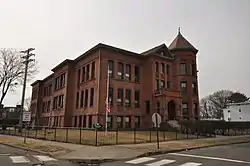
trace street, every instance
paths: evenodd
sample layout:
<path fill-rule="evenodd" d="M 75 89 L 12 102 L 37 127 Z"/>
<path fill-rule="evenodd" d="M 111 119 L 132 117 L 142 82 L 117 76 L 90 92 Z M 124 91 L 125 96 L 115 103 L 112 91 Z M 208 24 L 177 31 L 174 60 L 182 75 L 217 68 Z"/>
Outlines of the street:
<path fill-rule="evenodd" d="M 24 151 L 24 150 L 19 149 L 7 146 L 0 144 L 0 166 L 26 166 L 36 164 L 44 164 L 44 166 L 48 165 L 53 166 L 53 165 L 68 166 L 74 166 L 73 164 L 67 161 L 64 161 L 58 160 L 49 156 L 44 155 L 36 153 Z"/>
<path fill-rule="evenodd" d="M 250 159 L 249 155 L 250 149 L 250 143 L 246 143 L 244 144 L 232 145 L 212 147 L 208 148 L 193 150 L 176 153 L 172 153 L 147 157 L 142 157 L 124 161 L 120 161 L 102 164 L 102 166 L 133 166 L 171 166 L 245 166 L 250 165 Z"/>

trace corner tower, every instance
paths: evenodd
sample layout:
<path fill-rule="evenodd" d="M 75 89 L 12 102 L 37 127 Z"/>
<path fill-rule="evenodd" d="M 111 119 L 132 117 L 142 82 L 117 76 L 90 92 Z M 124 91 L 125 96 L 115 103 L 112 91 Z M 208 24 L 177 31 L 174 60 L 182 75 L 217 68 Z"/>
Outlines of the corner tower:
<path fill-rule="evenodd" d="M 169 46 L 169 50 L 171 51 L 175 58 L 173 67 L 176 72 L 176 79 L 175 77 L 176 89 L 180 90 L 182 102 L 181 107 L 181 114 L 182 119 L 191 120 L 195 119 L 199 119 L 199 103 L 198 84 L 197 69 L 196 56 L 198 52 L 198 50 L 186 39 L 184 37 L 181 33 L 179 27 L 178 29 L 178 33 L 177 35 L 173 41 Z"/>

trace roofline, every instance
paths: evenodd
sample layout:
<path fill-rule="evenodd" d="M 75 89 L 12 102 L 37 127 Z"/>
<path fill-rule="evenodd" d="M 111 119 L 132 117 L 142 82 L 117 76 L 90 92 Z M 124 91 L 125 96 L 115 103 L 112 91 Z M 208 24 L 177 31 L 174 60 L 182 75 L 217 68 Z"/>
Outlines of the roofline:
<path fill-rule="evenodd" d="M 69 64 L 70 63 L 75 61 L 69 59 L 65 59 L 65 60 L 51 70 L 52 71 L 54 72 L 58 69 L 64 66 Z"/>
<path fill-rule="evenodd" d="M 41 80 L 37 80 L 30 85 L 33 86 L 43 81 Z"/>
<path fill-rule="evenodd" d="M 51 74 L 43 79 L 42 81 L 44 82 L 48 80 L 49 79 L 54 76 L 54 73 Z"/>
<path fill-rule="evenodd" d="M 197 54 L 199 50 L 198 51 L 195 47 L 194 49 L 190 48 L 174 48 L 172 49 L 168 49 L 172 52 L 179 51 L 190 51 L 194 53 L 195 54 Z"/>
<path fill-rule="evenodd" d="M 81 55 L 75 59 L 74 58 L 74 62 L 77 62 L 84 58 L 88 55 L 96 51 L 97 51 L 102 48 L 107 49 L 113 50 L 113 51 L 117 52 L 121 52 L 127 55 L 137 56 L 141 56 L 140 54 L 126 50 L 116 47 L 108 45 L 101 43 L 99 43 L 93 47 Z"/>
<path fill-rule="evenodd" d="M 248 101 L 236 103 L 229 103 L 228 106 L 242 105 L 250 105 L 250 100 L 248 100 Z"/>

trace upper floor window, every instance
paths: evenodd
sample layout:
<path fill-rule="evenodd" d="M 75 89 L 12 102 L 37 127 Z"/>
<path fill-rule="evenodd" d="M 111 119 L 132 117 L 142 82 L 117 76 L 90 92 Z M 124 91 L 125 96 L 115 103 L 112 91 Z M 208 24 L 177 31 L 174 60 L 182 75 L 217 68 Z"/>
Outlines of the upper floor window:
<path fill-rule="evenodd" d="M 126 107 L 130 107 L 131 105 L 131 90 L 130 89 L 126 89 L 125 98 L 125 105 Z"/>
<path fill-rule="evenodd" d="M 180 63 L 179 70 L 179 74 L 181 75 L 185 75 L 187 73 L 186 70 L 186 64 L 184 63 Z"/>
<path fill-rule="evenodd" d="M 133 81 L 137 82 L 140 82 L 140 67 L 136 66 L 134 68 L 134 74 L 135 80 Z"/>
<path fill-rule="evenodd" d="M 80 79 L 81 73 L 81 69 L 78 69 L 77 72 L 77 84 L 79 84 L 81 80 Z"/>
<path fill-rule="evenodd" d="M 161 73 L 165 73 L 165 64 L 163 63 L 161 63 Z"/>
<path fill-rule="evenodd" d="M 90 105 L 89 103 L 90 107 L 93 107 L 94 103 L 94 88 L 91 88 L 90 91 Z"/>
<path fill-rule="evenodd" d="M 196 64 L 192 64 L 191 67 L 192 65 L 192 76 L 196 76 L 197 72 L 196 68 Z"/>
<path fill-rule="evenodd" d="M 169 74 L 169 69 L 170 71 L 169 65 L 168 63 L 166 66 L 166 73 Z"/>
<path fill-rule="evenodd" d="M 94 79 L 95 77 L 95 61 L 93 61 L 91 65 L 91 79 Z"/>
<path fill-rule="evenodd" d="M 57 90 L 65 86 L 65 76 L 66 74 L 65 73 L 55 78 L 55 85 L 54 89 Z"/>
<path fill-rule="evenodd" d="M 80 107 L 79 106 L 79 92 L 77 92 L 76 95 L 76 108 Z"/>
<path fill-rule="evenodd" d="M 108 60 L 108 72 L 110 77 L 113 78 L 114 76 L 114 61 L 112 60 Z"/>
<path fill-rule="evenodd" d="M 160 88 L 165 88 L 165 82 L 166 81 L 162 80 L 160 82 Z"/>
<path fill-rule="evenodd" d="M 155 89 L 158 90 L 160 89 L 159 82 L 159 80 L 157 78 L 155 81 Z"/>
<path fill-rule="evenodd" d="M 170 89 L 171 87 L 171 82 L 169 81 L 167 81 L 167 89 Z"/>
<path fill-rule="evenodd" d="M 134 96 L 135 108 L 139 108 L 140 106 L 140 91 L 139 90 L 135 90 L 134 94 L 135 92 Z"/>
<path fill-rule="evenodd" d="M 90 66 L 91 65 L 87 64 L 86 69 L 86 81 L 88 81 L 90 77 Z"/>
<path fill-rule="evenodd" d="M 118 64 L 118 70 L 117 74 L 119 79 L 123 79 L 124 77 L 124 64 L 120 62 Z"/>
<path fill-rule="evenodd" d="M 155 72 L 158 73 L 159 73 L 159 63 L 157 62 L 155 62 Z"/>
<path fill-rule="evenodd" d="M 131 65 L 127 64 L 126 63 L 125 74 L 125 79 L 130 81 L 131 79 Z"/>
<path fill-rule="evenodd" d="M 85 108 L 88 107 L 88 89 L 85 90 L 85 95 L 84 106 Z"/>
<path fill-rule="evenodd" d="M 80 107 L 82 108 L 84 105 L 84 90 L 81 91 L 80 102 Z"/>
<path fill-rule="evenodd" d="M 195 117 L 196 117 L 200 116 L 198 114 L 198 110 L 197 103 L 193 103 L 193 110 Z"/>
<path fill-rule="evenodd" d="M 113 105 L 114 94 L 113 89 L 112 87 L 109 87 L 109 101 L 110 105 Z"/>
<path fill-rule="evenodd" d="M 85 82 L 86 80 L 86 69 L 84 65 L 82 68 L 82 82 Z"/>
<path fill-rule="evenodd" d="M 157 113 L 160 113 L 160 103 L 161 102 L 157 101 L 156 106 Z"/>
<path fill-rule="evenodd" d="M 197 87 L 196 82 L 193 82 L 192 84 L 192 88 L 193 94 L 196 94 L 197 90 Z"/>
<path fill-rule="evenodd" d="M 117 102 L 118 106 L 122 106 L 123 104 L 123 89 L 119 88 L 118 87 L 117 94 Z"/>
<path fill-rule="evenodd" d="M 181 88 L 181 93 L 186 93 L 187 91 L 187 82 L 186 81 L 182 81 L 180 84 Z"/>

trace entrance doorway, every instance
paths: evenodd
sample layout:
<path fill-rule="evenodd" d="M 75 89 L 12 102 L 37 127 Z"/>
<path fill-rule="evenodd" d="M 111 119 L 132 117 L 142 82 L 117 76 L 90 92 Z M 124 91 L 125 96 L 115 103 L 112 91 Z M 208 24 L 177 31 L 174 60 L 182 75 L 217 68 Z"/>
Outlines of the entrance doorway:
<path fill-rule="evenodd" d="M 169 101 L 167 106 L 168 110 L 168 119 L 171 120 L 176 120 L 176 111 L 175 104 L 173 100 Z"/>

